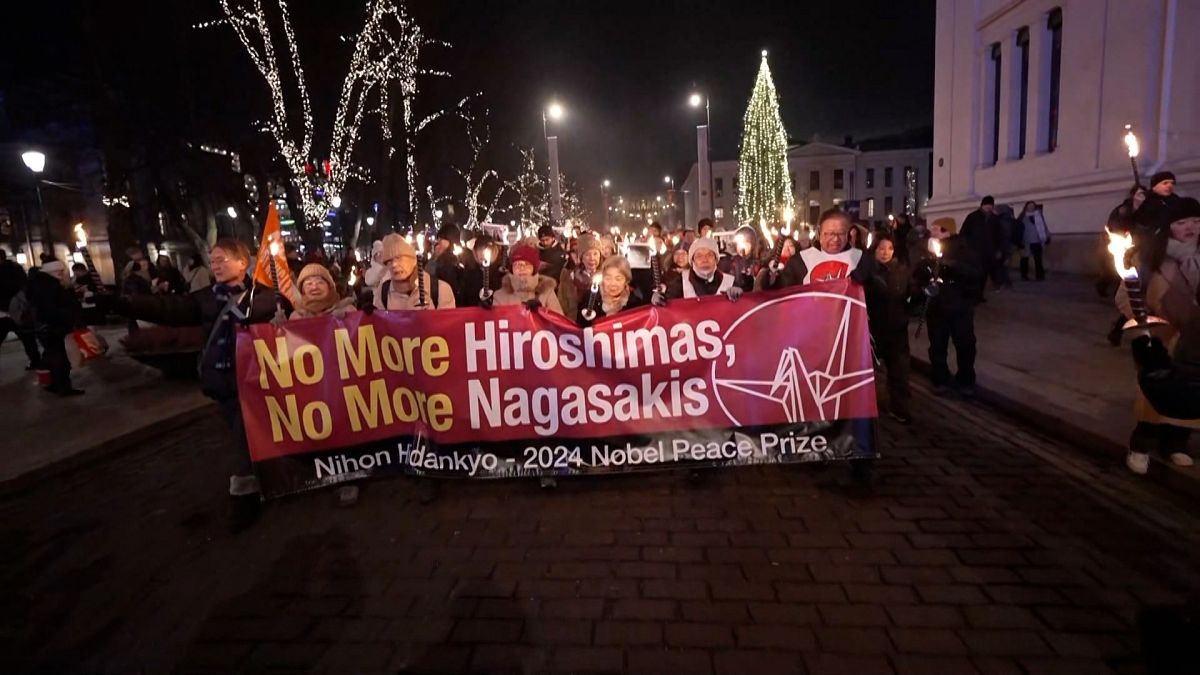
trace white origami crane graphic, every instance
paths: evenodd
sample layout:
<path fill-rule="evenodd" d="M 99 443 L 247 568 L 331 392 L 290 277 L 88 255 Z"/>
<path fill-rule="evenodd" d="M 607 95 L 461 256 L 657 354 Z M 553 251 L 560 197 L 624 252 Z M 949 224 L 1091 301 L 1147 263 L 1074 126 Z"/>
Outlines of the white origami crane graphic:
<path fill-rule="evenodd" d="M 723 387 L 782 405 L 788 423 L 806 422 L 803 403 L 806 397 L 815 402 L 822 421 L 839 418 L 842 396 L 874 381 L 873 368 L 847 372 L 848 343 L 852 302 L 846 302 L 834 340 L 834 347 L 822 369 L 815 369 L 806 364 L 800 350 L 788 347 L 781 354 L 772 380 L 742 380 L 713 378 L 718 391 Z M 722 401 L 722 406 L 733 422 L 738 423 Z"/>

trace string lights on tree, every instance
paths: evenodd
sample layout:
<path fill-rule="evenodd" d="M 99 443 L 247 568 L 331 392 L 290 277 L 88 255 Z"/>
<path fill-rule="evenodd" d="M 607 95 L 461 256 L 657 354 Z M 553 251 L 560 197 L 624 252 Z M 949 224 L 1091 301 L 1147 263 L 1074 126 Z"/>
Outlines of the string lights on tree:
<path fill-rule="evenodd" d="M 777 221 L 782 210 L 794 207 L 787 163 L 787 136 L 780 115 L 777 95 L 767 60 L 767 52 L 763 50 L 761 63 L 745 115 L 738 172 L 738 184 L 737 219 L 743 223 L 754 223 L 762 219 Z"/>

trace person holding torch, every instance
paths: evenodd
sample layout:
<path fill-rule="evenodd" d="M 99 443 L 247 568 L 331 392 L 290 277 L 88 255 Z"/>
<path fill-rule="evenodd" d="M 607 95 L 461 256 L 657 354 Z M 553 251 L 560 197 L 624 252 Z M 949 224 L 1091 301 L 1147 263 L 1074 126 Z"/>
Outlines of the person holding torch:
<path fill-rule="evenodd" d="M 952 378 L 947 364 L 949 343 L 953 340 L 957 361 L 957 370 L 953 379 L 964 397 L 974 394 L 976 346 L 974 326 L 974 313 L 980 286 L 984 281 L 984 270 L 979 257 L 970 244 L 957 233 L 957 225 L 953 218 L 945 217 L 935 220 L 930 226 L 930 255 L 916 271 L 916 280 L 925 290 L 927 301 L 924 317 L 928 324 L 930 370 L 935 393 L 943 394 L 949 390 Z"/>
<path fill-rule="evenodd" d="M 419 269 L 416 249 L 397 233 L 391 233 L 382 240 L 380 258 L 389 271 L 388 277 L 382 281 L 374 298 L 373 308 L 387 310 L 422 310 L 451 309 L 456 306 L 454 292 L 445 281 L 431 279 L 429 272 Z M 429 288 L 429 298 L 423 298 L 422 288 Z"/>

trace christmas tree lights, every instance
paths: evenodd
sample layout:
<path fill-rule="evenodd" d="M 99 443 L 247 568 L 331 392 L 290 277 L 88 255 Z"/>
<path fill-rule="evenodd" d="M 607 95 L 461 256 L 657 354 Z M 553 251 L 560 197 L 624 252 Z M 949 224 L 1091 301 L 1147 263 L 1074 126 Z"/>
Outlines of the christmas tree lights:
<path fill-rule="evenodd" d="M 777 96 L 764 51 L 753 91 L 745 114 L 738 173 L 738 198 L 736 210 L 738 221 L 744 224 L 758 222 L 761 218 L 772 222 L 779 221 L 782 209 L 794 207 L 787 163 L 787 136 L 779 112 Z"/>

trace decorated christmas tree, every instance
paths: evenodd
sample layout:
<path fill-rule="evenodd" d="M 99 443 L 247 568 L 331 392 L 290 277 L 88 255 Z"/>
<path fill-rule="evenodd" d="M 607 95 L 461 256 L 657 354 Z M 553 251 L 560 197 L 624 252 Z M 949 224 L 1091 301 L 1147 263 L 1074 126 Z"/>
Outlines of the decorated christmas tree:
<path fill-rule="evenodd" d="M 739 163 L 737 216 L 738 222 L 755 224 L 763 217 L 769 222 L 778 221 L 783 208 L 793 206 L 787 160 L 787 136 L 780 116 L 776 91 L 767 62 L 767 53 L 764 51 L 753 91 L 745 114 Z"/>

